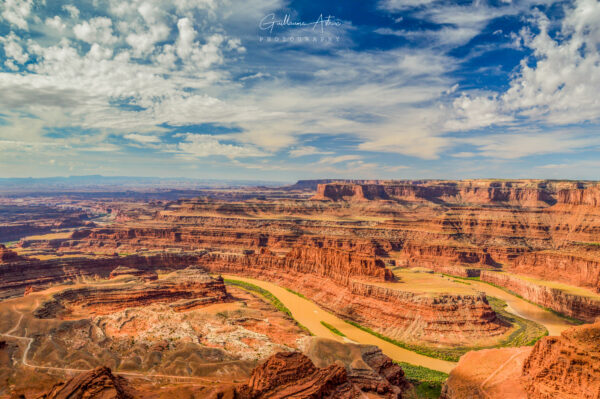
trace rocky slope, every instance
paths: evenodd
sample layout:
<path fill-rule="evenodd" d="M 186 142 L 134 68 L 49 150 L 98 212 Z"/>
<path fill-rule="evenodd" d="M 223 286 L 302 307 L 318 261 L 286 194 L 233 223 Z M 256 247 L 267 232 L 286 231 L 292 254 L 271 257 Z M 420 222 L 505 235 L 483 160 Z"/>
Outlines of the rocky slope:
<path fill-rule="evenodd" d="M 339 365 L 331 365 L 326 368 L 320 369 L 313 364 L 308 357 L 298 352 L 281 352 L 276 354 L 254 370 L 247 386 L 240 388 L 236 394 L 241 398 L 255 399 L 264 398 L 280 399 L 287 398 L 331 398 L 348 399 L 360 397 L 360 390 L 349 381 L 345 368 Z"/>
<path fill-rule="evenodd" d="M 244 254 L 231 254 L 211 253 L 199 259 L 199 264 L 213 272 L 245 275 L 277 282 L 286 287 L 290 287 L 315 301 L 321 306 L 343 317 L 372 328 L 387 336 L 407 341 L 466 345 L 484 341 L 504 334 L 508 328 L 496 318 L 484 295 L 428 295 L 404 291 L 400 285 L 394 285 L 394 278 L 390 271 L 377 259 L 363 257 L 342 251 L 323 248 L 301 248 L 291 251 L 282 257 L 264 249 L 258 253 Z"/>
<path fill-rule="evenodd" d="M 442 399 L 462 399 L 466 397 L 476 399 L 552 399 L 556 398 L 567 399 L 600 399 L 600 323 L 570 328 L 557 337 L 552 336 L 543 338 L 532 347 L 493 349 L 471 352 L 462 357 L 457 367 L 451 371 L 443 389 Z"/>
<path fill-rule="evenodd" d="M 560 337 L 546 337 L 538 342 L 525 362 L 523 369 L 523 384 L 529 399 L 549 399 L 553 398 L 576 399 L 600 399 L 600 322 L 595 324 L 576 327 L 563 332 Z"/>
<path fill-rule="evenodd" d="M 600 300 L 582 295 L 574 295 L 558 289 L 534 283 L 506 273 L 502 273 L 486 271 L 482 271 L 480 276 L 482 281 L 486 281 L 514 292 L 528 300 L 566 315 L 583 321 L 594 322 L 600 315 Z"/>
<path fill-rule="evenodd" d="M 0 264 L 5 263 L 11 262 L 15 262 L 20 260 L 24 259 L 21 257 L 15 252 L 11 250 L 6 248 L 4 245 L 0 244 Z"/>
<path fill-rule="evenodd" d="M 111 272 L 120 266 L 131 267 L 142 270 L 175 270 L 184 268 L 197 262 L 198 258 L 204 254 L 189 253 L 185 254 L 159 253 L 161 254 L 100 257 L 83 257 L 59 258 L 44 260 L 31 259 L 6 262 L 0 266 L 0 300 L 16 296 L 22 296 L 27 288 L 32 289 L 39 289 L 68 281 L 74 281 L 81 278 L 90 278 L 99 277 L 108 278 Z"/>
<path fill-rule="evenodd" d="M 66 317 L 73 313 L 78 313 L 84 315 L 101 315 L 114 313 L 127 308 L 148 306 L 154 303 L 168 303 L 176 311 L 184 311 L 211 304 L 228 301 L 230 297 L 227 292 L 222 278 L 215 278 L 208 275 L 201 269 L 192 267 L 172 273 L 169 277 L 146 283 L 128 282 L 113 285 L 87 286 L 79 288 L 67 289 L 53 295 L 52 299 L 45 302 L 34 312 L 37 318 L 51 318 Z"/>
<path fill-rule="evenodd" d="M 392 364 L 388 358 L 375 348 L 366 347 L 361 349 L 368 364 L 363 363 L 372 373 L 367 377 L 356 374 L 362 371 L 355 366 L 349 370 L 342 364 L 330 364 L 324 367 L 316 367 L 309 357 L 299 352 L 278 352 L 254 369 L 247 383 L 219 387 L 182 390 L 168 385 L 161 388 L 163 396 L 158 395 L 156 390 L 151 384 L 143 380 L 133 383 L 122 377 L 114 375 L 108 367 L 101 367 L 80 374 L 62 383 L 58 383 L 48 392 L 37 399 L 65 399 L 69 398 L 110 399 L 127 399 L 169 397 L 179 397 L 221 399 L 356 399 L 364 398 L 366 393 L 371 399 L 401 399 L 403 392 L 410 388 L 410 384 L 404 379 L 402 368 Z"/>
<path fill-rule="evenodd" d="M 377 347 L 373 346 L 350 344 L 322 338 L 313 338 L 308 341 L 304 352 L 316 366 L 322 368 L 334 363 L 344 365 L 348 374 L 350 381 L 362 391 L 376 393 L 394 397 L 408 390 L 412 387 L 405 378 L 403 369 L 396 364 Z"/>
<path fill-rule="evenodd" d="M 37 399 L 131 399 L 135 397 L 139 397 L 130 385 L 125 378 L 113 375 L 110 369 L 106 367 L 100 367 L 93 370 L 81 374 L 63 383 L 57 384 L 48 392 Z"/>

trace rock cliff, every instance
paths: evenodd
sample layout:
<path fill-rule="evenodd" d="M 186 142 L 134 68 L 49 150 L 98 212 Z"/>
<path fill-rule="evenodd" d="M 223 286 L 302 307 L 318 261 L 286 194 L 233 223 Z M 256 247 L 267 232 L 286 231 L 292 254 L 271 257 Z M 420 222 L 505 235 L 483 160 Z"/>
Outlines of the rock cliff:
<path fill-rule="evenodd" d="M 323 183 L 318 185 L 316 195 L 312 198 L 323 200 L 352 200 L 356 201 L 373 200 L 418 201 L 441 201 L 449 203 L 471 203 L 475 204 L 506 203 L 530 206 L 545 206 L 556 203 L 555 194 L 548 184 L 542 181 L 491 181 L 479 180 L 477 181 L 461 181 L 457 182 L 447 181 L 394 181 L 369 183 L 359 182 L 343 182 Z"/>
<path fill-rule="evenodd" d="M 87 257 L 58 258 L 46 260 L 29 259 L 3 263 L 0 267 L 0 299 L 4 299 L 17 296 L 22 296 L 27 288 L 37 290 L 68 281 L 73 281 L 83 277 L 99 277 L 108 278 L 111 272 L 119 266 L 133 267 L 142 270 L 174 270 L 181 269 L 196 263 L 198 259 L 203 253 L 190 253 L 184 254 L 162 253 L 151 255 L 133 255 L 121 257 L 116 256 L 91 258 Z"/>
<path fill-rule="evenodd" d="M 6 248 L 4 245 L 0 244 L 0 264 L 3 263 L 13 262 L 21 260 L 23 260 L 23 258 L 21 257 L 15 252 L 11 250 Z"/>
<path fill-rule="evenodd" d="M 576 399 L 600 399 L 600 323 L 575 327 L 563 332 L 560 337 L 545 337 L 537 343 L 523 366 L 523 384 L 527 392 L 528 399 L 549 399 L 553 398 Z"/>
<path fill-rule="evenodd" d="M 482 271 L 480 276 L 482 281 L 486 281 L 507 289 L 519 295 L 528 300 L 566 315 L 581 320 L 591 322 L 595 321 L 597 317 L 600 317 L 600 300 L 587 296 L 570 294 L 559 289 L 537 284 L 509 274 L 490 271 Z"/>
<path fill-rule="evenodd" d="M 238 274 L 274 281 L 286 287 L 290 287 L 315 301 L 321 306 L 343 317 L 372 328 L 387 336 L 401 340 L 452 345 L 461 344 L 466 345 L 503 334 L 507 327 L 496 318 L 484 295 L 458 295 L 452 294 L 431 296 L 402 290 L 401 285 L 395 285 L 389 269 L 385 268 L 372 258 L 364 258 L 337 250 L 318 248 L 303 248 L 292 251 L 285 256 L 279 256 L 265 249 L 253 254 L 232 254 L 210 253 L 198 261 L 201 265 L 212 272 Z"/>
<path fill-rule="evenodd" d="M 57 384 L 47 393 L 37 399 L 132 399 L 135 397 L 139 397 L 130 385 L 125 378 L 113 375 L 110 369 L 106 367 L 101 367 L 82 373 L 63 383 Z"/>
<path fill-rule="evenodd" d="M 72 313 L 82 313 L 86 315 L 101 315 L 114 313 L 126 308 L 146 306 L 155 303 L 169 303 L 175 311 L 184 311 L 211 304 L 225 302 L 229 297 L 222 278 L 215 278 L 208 275 L 201 269 L 191 267 L 186 269 L 174 272 L 170 275 L 160 280 L 146 283 L 128 282 L 112 285 L 66 289 L 53 295 L 52 299 L 43 303 L 34 313 L 39 318 L 50 318 L 67 317 Z"/>
<path fill-rule="evenodd" d="M 565 331 L 559 336 L 544 337 L 532 347 L 508 348 L 474 351 L 462 356 L 457 367 L 452 370 L 443 388 L 441 399 L 461 399 L 465 398 L 482 399 L 600 399 L 600 323 L 586 325 L 573 327 Z"/>

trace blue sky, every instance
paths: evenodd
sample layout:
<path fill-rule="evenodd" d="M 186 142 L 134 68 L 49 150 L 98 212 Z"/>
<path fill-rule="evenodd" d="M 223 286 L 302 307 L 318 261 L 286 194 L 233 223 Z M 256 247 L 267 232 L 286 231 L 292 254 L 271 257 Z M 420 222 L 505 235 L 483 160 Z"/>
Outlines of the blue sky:
<path fill-rule="evenodd" d="M 57 1 L 53 0 L 4 0 L 0 6 L 0 177 L 35 177 L 90 174 L 142 176 L 290 180 L 301 178 L 474 178 L 479 177 L 599 179 L 600 127 L 600 3 L 596 0 L 560 2 L 536 0 L 454 1 L 425 0 L 333 1 L 237 0 L 132 0 Z"/>

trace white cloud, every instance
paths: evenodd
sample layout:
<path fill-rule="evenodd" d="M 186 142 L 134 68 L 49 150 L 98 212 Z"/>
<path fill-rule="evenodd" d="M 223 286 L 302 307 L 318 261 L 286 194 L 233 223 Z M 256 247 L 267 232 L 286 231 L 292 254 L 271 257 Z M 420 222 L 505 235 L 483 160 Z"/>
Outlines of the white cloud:
<path fill-rule="evenodd" d="M 600 137 L 594 137 L 568 132 L 538 132 L 530 133 L 525 132 L 521 133 L 512 133 L 496 134 L 485 136 L 460 139 L 457 141 L 476 146 L 478 151 L 478 155 L 494 158 L 509 159 L 515 159 L 533 155 L 557 153 L 566 153 L 575 151 L 600 145 Z"/>
<path fill-rule="evenodd" d="M 29 55 L 25 52 L 19 42 L 19 38 L 12 32 L 6 37 L 0 37 L 0 41 L 3 45 L 5 54 L 8 58 L 11 58 L 15 61 L 20 64 L 24 64 L 29 59 Z"/>
<path fill-rule="evenodd" d="M 67 11 L 70 14 L 71 18 L 76 19 L 79 17 L 79 10 L 76 6 L 69 4 L 65 5 L 63 5 L 63 9 Z"/>
<path fill-rule="evenodd" d="M 318 162 L 320 164 L 336 164 L 349 161 L 354 161 L 361 160 L 363 156 L 357 155 L 341 155 L 339 156 L 329 156 L 321 158 Z"/>
<path fill-rule="evenodd" d="M 132 133 L 124 136 L 127 139 L 140 143 L 145 144 L 149 144 L 160 143 L 161 141 L 158 137 L 149 135 L 144 135 Z"/>
<path fill-rule="evenodd" d="M 331 154 L 331 152 L 321 150 L 316 147 L 312 146 L 302 146 L 298 147 L 295 147 L 291 149 L 290 148 L 289 155 L 290 157 L 295 158 L 311 155 L 320 155 Z"/>
<path fill-rule="evenodd" d="M 558 39 L 552 38 L 549 33 L 550 23 L 545 16 L 539 14 L 538 21 L 539 34 L 534 35 L 526 31 L 522 34 L 524 45 L 533 50 L 533 55 L 538 62 L 530 66 L 526 59 L 522 61 L 519 75 L 511 82 L 511 86 L 502 99 L 505 104 L 522 115 L 535 119 L 540 119 L 555 124 L 565 124 L 598 120 L 600 116 L 600 106 L 597 89 L 600 85 L 600 3 L 594 0 L 577 0 L 573 8 L 567 8 Z"/>
<path fill-rule="evenodd" d="M 28 24 L 27 20 L 31 12 L 33 0 L 5 0 L 3 1 L 1 17 L 3 18 L 11 24 L 21 29 L 26 30 L 28 29 Z"/>
<path fill-rule="evenodd" d="M 97 17 L 73 26 L 73 32 L 78 39 L 89 43 L 112 44 L 116 42 L 117 38 L 113 36 L 112 21 L 110 18 L 102 17 Z"/>
<path fill-rule="evenodd" d="M 185 137 L 184 141 L 178 144 L 177 148 L 182 154 L 195 157 L 224 156 L 229 158 L 262 157 L 270 155 L 253 146 L 246 146 L 220 143 L 213 135 L 194 134 L 188 133 L 181 136 Z"/>
<path fill-rule="evenodd" d="M 598 100 L 597 89 L 600 85 L 600 3 L 594 0 L 577 0 L 573 7 L 566 6 L 559 34 L 552 37 L 549 31 L 553 25 L 543 13 L 537 13 L 536 23 L 539 33 L 533 34 L 530 30 L 524 29 L 519 36 L 519 44 L 533 50 L 532 58 L 522 60 L 518 72 L 505 93 L 498 95 L 476 95 L 464 94 L 454 102 L 455 116 L 445 125 L 452 130 L 466 130 L 514 121 L 517 116 L 531 122 L 541 121 L 553 125 L 561 125 L 600 120 L 600 104 Z"/>
<path fill-rule="evenodd" d="M 66 29 L 66 25 L 59 16 L 55 16 L 52 18 L 46 18 L 45 23 L 48 26 L 60 32 L 64 31 Z"/>
<path fill-rule="evenodd" d="M 500 124 L 511 121 L 511 117 L 503 113 L 501 109 L 502 104 L 497 99 L 497 95 L 483 96 L 478 96 L 472 97 L 463 93 L 462 95 L 454 100 L 452 104 L 455 112 L 454 118 L 445 123 L 445 128 L 451 131 L 460 130 L 471 130 L 496 124 Z"/>

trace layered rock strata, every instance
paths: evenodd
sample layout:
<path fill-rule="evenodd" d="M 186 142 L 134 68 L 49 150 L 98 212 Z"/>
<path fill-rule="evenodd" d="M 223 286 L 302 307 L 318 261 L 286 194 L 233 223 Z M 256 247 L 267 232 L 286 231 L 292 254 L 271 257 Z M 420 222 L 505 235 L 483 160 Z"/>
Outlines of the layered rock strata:
<path fill-rule="evenodd" d="M 109 276 L 109 279 L 115 279 L 124 276 L 132 276 L 141 278 L 148 281 L 157 280 L 158 276 L 156 272 L 151 270 L 142 270 L 135 268 L 123 266 L 119 266 L 112 271 Z"/>
<path fill-rule="evenodd" d="M 11 250 L 6 248 L 7 247 L 1 244 L 0 245 L 0 264 L 5 263 L 11 262 L 15 262 L 20 260 L 24 260 L 24 258 L 19 256 L 17 253 Z"/>
<path fill-rule="evenodd" d="M 183 254 L 162 253 L 153 255 L 134 255 L 123 257 L 116 256 L 95 258 L 85 257 L 61 258 L 42 260 L 31 259 L 8 262 L 0 265 L 0 299 L 4 299 L 17 296 L 22 296 L 27 288 L 37 290 L 68 281 L 72 281 L 86 277 L 97 277 L 108 278 L 111 272 L 119 266 L 132 267 L 142 270 L 174 270 L 181 269 L 196 263 L 203 253 L 191 253 Z"/>
<path fill-rule="evenodd" d="M 509 274 L 487 271 L 482 271 L 480 276 L 482 281 L 485 281 L 507 289 L 517 294 L 530 301 L 571 317 L 589 322 L 594 322 L 600 315 L 600 300 L 587 296 L 571 294 L 559 289 L 537 284 Z"/>
<path fill-rule="evenodd" d="M 576 399 L 600 399 L 600 322 L 595 324 L 576 327 L 563 332 L 560 337 L 546 337 L 538 342 L 525 362 L 523 369 L 523 384 L 529 399 L 549 399 L 553 398 Z"/>
<path fill-rule="evenodd" d="M 543 337 L 533 348 L 529 347 L 494 349 L 470 352 L 462 356 L 457 367 L 452 370 L 443 388 L 442 399 L 462 399 L 466 397 L 476 399 L 552 399 L 556 398 L 567 399 L 600 399 L 600 323 L 570 328 L 557 337 Z"/>
<path fill-rule="evenodd" d="M 55 318 L 68 315 L 74 312 L 82 312 L 88 315 L 101 315 L 114 313 L 127 308 L 148 306 L 154 303 L 169 303 L 175 311 L 184 311 L 211 304 L 224 302 L 230 299 L 222 278 L 211 277 L 202 270 L 194 267 L 172 273 L 171 275 L 160 280 L 143 284 L 137 283 L 130 283 L 102 286 L 88 286 L 80 288 L 67 289 L 53 295 L 52 299 L 45 302 L 34 312 L 35 316 L 39 318 Z"/>
<path fill-rule="evenodd" d="M 63 383 L 56 384 L 49 392 L 37 398 L 40 399 L 132 399 L 139 396 L 125 378 L 113 375 L 110 369 L 106 367 L 100 367 L 81 374 Z"/>
<path fill-rule="evenodd" d="M 507 332 L 507 326 L 498 320 L 483 294 L 465 295 L 448 294 L 430 295 L 404 291 L 400 285 L 396 286 L 389 270 L 375 260 L 348 254 L 340 257 L 337 250 L 313 248 L 294 250 L 282 257 L 263 249 L 260 253 L 246 255 L 211 253 L 198 260 L 202 266 L 216 273 L 239 274 L 274 281 L 298 291 L 315 301 L 321 306 L 343 317 L 372 328 L 390 337 L 403 340 L 453 345 L 458 344 L 466 345 L 484 341 Z"/>

